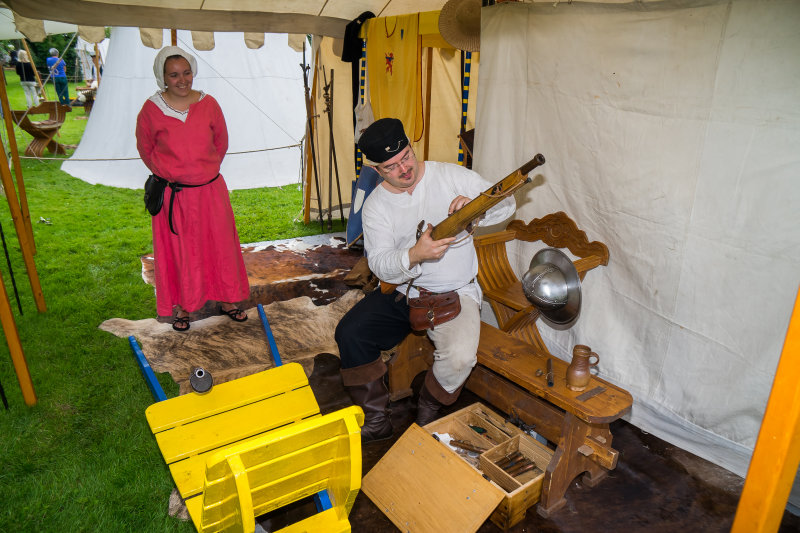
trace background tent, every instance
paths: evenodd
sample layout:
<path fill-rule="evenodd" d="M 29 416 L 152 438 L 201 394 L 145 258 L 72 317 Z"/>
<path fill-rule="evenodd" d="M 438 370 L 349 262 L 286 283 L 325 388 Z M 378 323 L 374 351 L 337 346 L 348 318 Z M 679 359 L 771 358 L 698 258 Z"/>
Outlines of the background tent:
<path fill-rule="evenodd" d="M 231 189 L 275 186 L 300 182 L 301 153 L 300 148 L 305 122 L 302 75 L 299 65 L 303 56 L 288 47 L 286 35 L 268 34 L 264 46 L 255 50 L 246 47 L 242 34 L 215 33 L 216 46 L 210 51 L 195 51 L 188 31 L 178 33 L 178 45 L 195 55 L 199 64 L 193 88 L 203 90 L 217 99 L 226 117 L 230 140 L 229 152 L 223 163 L 221 171 Z M 137 28 L 114 28 L 96 101 L 80 144 L 73 157 L 62 165 L 62 170 L 88 182 L 120 187 L 141 188 L 149 172 L 138 158 L 135 142 L 135 120 L 144 101 L 157 90 L 152 66 L 157 50 L 142 45 Z M 168 31 L 163 40 L 169 42 Z"/>
<path fill-rule="evenodd" d="M 26 36 L 18 30 L 14 15 L 10 9 L 3 7 L 0 10 L 0 39 L 6 40 L 15 39 L 24 39 Z M 45 34 L 73 33 L 78 30 L 75 24 L 45 20 L 43 26 Z"/>
<path fill-rule="evenodd" d="M 567 331 L 541 330 L 552 352 L 566 359 L 575 343 L 589 344 L 601 357 L 602 375 L 635 395 L 631 423 L 744 476 L 761 422 L 800 279 L 800 60 L 800 4 L 793 1 L 759 2 L 733 0 L 688 7 L 685 2 L 615 5 L 583 4 L 503 4 L 482 10 L 481 69 L 476 138 L 477 169 L 486 173 L 500 165 L 510 171 L 540 150 L 547 158 L 544 185 L 521 194 L 516 218 L 526 220 L 563 209 L 588 235 L 609 245 L 610 265 L 586 275 L 582 316 L 575 328 Z M 518 273 L 524 272 L 534 251 L 520 245 L 511 250 Z"/>

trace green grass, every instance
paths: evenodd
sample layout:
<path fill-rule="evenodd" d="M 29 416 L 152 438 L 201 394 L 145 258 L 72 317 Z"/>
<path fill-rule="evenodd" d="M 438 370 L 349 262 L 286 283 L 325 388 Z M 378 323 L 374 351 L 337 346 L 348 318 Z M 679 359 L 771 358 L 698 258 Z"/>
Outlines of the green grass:
<path fill-rule="evenodd" d="M 25 314 L 19 316 L 6 263 L 0 259 L 0 268 L 38 399 L 34 408 L 25 406 L 6 344 L 0 342 L 0 378 L 12 409 L 0 413 L 0 531 L 38 531 L 54 528 L 63 531 L 194 531 L 192 525 L 167 516 L 166 505 L 173 483 L 145 421 L 144 409 L 154 401 L 137 366 L 127 341 L 97 329 L 99 324 L 110 317 L 140 319 L 156 316 L 153 288 L 142 283 L 140 256 L 152 250 L 149 218 L 144 212 L 141 191 L 87 184 L 60 171 L 60 161 L 24 160 L 22 166 L 37 250 L 35 260 L 48 311 L 37 313 L 7 202 L 0 204 L 0 218 Z M 232 199 L 241 241 L 246 243 L 320 233 L 319 225 L 299 223 L 302 193 L 296 185 L 284 187 L 234 191 Z M 77 144 L 86 122 L 81 108 L 75 108 L 62 129 L 61 143 Z M 6 72 L 12 109 L 22 109 L 25 99 L 14 73 Z M 177 394 L 177 387 L 167 375 L 158 376 L 169 397 Z M 19 148 L 23 150 L 30 137 L 17 131 Z M 51 220 L 51 224 L 37 223 L 40 217 Z M 333 231 L 342 231 L 341 223 Z"/>

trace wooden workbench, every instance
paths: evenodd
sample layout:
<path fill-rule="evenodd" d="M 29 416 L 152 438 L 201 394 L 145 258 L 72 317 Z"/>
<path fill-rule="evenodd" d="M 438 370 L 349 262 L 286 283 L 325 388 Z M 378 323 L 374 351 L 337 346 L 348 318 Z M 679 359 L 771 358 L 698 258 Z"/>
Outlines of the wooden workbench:
<path fill-rule="evenodd" d="M 505 412 L 517 416 L 527 424 L 535 426 L 535 431 L 557 446 L 552 460 L 546 470 L 541 499 L 537 509 L 540 515 L 547 517 L 565 505 L 564 495 L 571 481 L 584 472 L 583 483 L 593 487 L 617 466 L 618 452 L 611 447 L 612 436 L 608 425 L 630 411 L 632 400 L 630 393 L 594 375 L 584 392 L 575 392 L 566 387 L 565 375 L 568 363 L 486 323 L 482 323 L 477 364 L 466 384 L 467 388 Z M 416 375 L 431 364 L 433 347 L 425 335 L 411 334 L 389 364 L 389 386 L 394 400 L 411 395 L 410 383 Z M 553 362 L 554 386 L 549 388 L 546 383 L 546 362 L 549 357 Z M 586 400 L 584 395 L 590 392 L 594 394 Z M 537 370 L 543 370 L 537 377 Z"/>

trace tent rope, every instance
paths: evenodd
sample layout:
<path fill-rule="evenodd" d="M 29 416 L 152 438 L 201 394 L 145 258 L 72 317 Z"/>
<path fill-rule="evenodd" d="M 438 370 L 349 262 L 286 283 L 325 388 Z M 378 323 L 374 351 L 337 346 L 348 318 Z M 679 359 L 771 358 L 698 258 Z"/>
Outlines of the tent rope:
<path fill-rule="evenodd" d="M 214 68 L 210 63 L 197 53 L 197 57 L 203 61 L 209 68 L 237 92 L 257 110 L 263 115 L 284 133 L 286 134 L 288 138 L 296 142 L 299 142 L 294 137 L 257 105 L 246 95 L 241 91 L 226 77 L 221 75 L 221 73 Z M 182 38 L 177 40 L 186 47 L 191 47 Z"/>
<path fill-rule="evenodd" d="M 141 157 L 117 158 L 76 158 L 72 157 L 68 158 L 54 157 L 43 157 L 27 156 L 19 155 L 20 159 L 31 159 L 43 161 L 50 160 L 56 160 L 64 162 L 69 161 L 118 161 L 141 160 Z M 271 151 L 302 147 L 302 143 L 295 144 L 278 147 L 258 149 L 230 152 L 226 152 L 226 155 L 236 155 Z"/>

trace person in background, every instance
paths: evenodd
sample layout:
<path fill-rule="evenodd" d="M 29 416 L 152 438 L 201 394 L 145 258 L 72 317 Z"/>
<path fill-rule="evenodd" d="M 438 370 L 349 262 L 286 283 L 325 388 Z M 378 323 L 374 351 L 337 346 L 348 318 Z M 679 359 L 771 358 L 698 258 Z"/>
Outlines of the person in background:
<path fill-rule="evenodd" d="M 39 104 L 39 98 L 37 90 L 37 83 L 33 67 L 26 51 L 22 50 L 18 52 L 17 62 L 15 68 L 20 80 L 20 83 L 24 91 L 28 108 L 33 107 Z"/>
<path fill-rule="evenodd" d="M 70 102 L 68 85 L 66 73 L 66 64 L 63 59 L 59 58 L 59 54 L 56 48 L 49 49 L 50 56 L 46 61 L 55 85 L 55 89 L 60 103 L 68 106 Z"/>
<path fill-rule="evenodd" d="M 197 69 L 196 58 L 179 47 L 167 46 L 157 54 L 153 67 L 159 90 L 146 100 L 137 118 L 136 134 L 138 150 L 144 163 L 152 173 L 176 185 L 165 189 L 162 210 L 152 218 L 157 312 L 161 317 L 174 314 L 173 329 L 186 332 L 190 326 L 189 313 L 198 310 L 209 300 L 220 302 L 219 312 L 238 322 L 247 321 L 247 314 L 233 303 L 249 299 L 249 285 L 227 186 L 219 171 L 228 147 L 228 134 L 222 110 L 214 97 L 192 88 Z"/>
<path fill-rule="evenodd" d="M 13 44 L 8 44 L 9 56 L 9 66 L 16 66 L 16 65 L 18 61 L 18 54 Z"/>
<path fill-rule="evenodd" d="M 418 160 L 401 123 L 397 118 L 382 118 L 368 127 L 359 138 L 358 147 L 384 180 L 365 200 L 362 213 L 364 249 L 370 269 L 382 282 L 399 286 L 388 295 L 377 289 L 367 295 L 345 314 L 336 328 L 335 337 L 341 356 L 341 374 L 343 382 L 354 403 L 364 409 L 365 419 L 361 432 L 363 442 L 388 438 L 394 432 L 388 412 L 389 393 L 383 378 L 387 370 L 380 351 L 393 348 L 411 332 L 408 300 L 426 292 L 454 297 L 460 302 L 460 312 L 453 319 L 426 330 L 435 347 L 433 365 L 426 375 L 418 400 L 416 423 L 422 427 L 438 418 L 441 407 L 455 402 L 476 361 L 479 339 L 481 290 L 476 280 L 478 260 L 470 233 L 433 241 L 431 234 L 433 227 L 491 186 L 476 172 L 455 164 Z M 516 208 L 514 197 L 509 196 L 487 211 L 479 225 L 499 223 L 512 215 Z M 427 222 L 427 228 L 417 237 L 419 221 Z"/>

